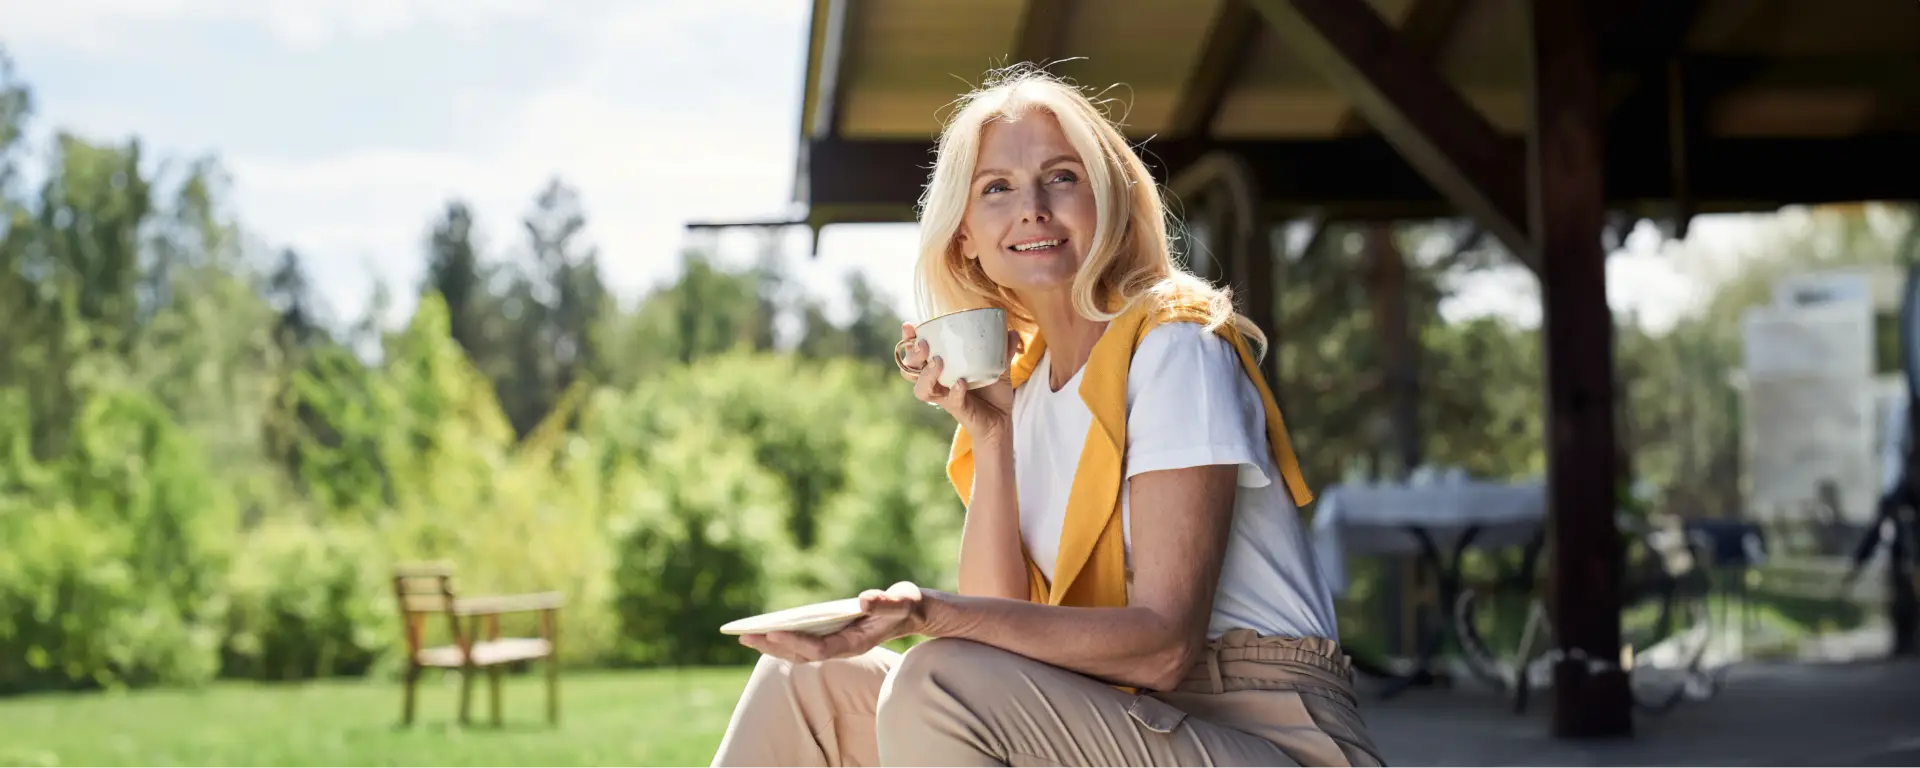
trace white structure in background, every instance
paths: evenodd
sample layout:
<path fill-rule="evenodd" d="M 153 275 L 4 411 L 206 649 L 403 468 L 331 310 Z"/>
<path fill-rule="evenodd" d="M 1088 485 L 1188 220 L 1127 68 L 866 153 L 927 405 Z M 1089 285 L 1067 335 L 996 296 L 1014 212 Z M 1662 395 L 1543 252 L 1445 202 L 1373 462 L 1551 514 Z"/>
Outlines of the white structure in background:
<path fill-rule="evenodd" d="M 1889 428 L 1900 423 L 1905 411 L 1904 379 L 1897 362 L 1876 351 L 1894 346 L 1875 335 L 1895 330 L 1905 280 L 1898 268 L 1845 270 L 1794 276 L 1777 285 L 1773 305 L 1751 309 L 1744 318 L 1745 438 L 1750 482 L 1749 515 L 1763 521 L 1803 520 L 1807 510 L 1821 504 L 1820 485 L 1830 481 L 1840 493 L 1839 520 L 1857 525 L 1873 520 L 1878 498 L 1898 460 L 1888 458 L 1901 434 Z"/>

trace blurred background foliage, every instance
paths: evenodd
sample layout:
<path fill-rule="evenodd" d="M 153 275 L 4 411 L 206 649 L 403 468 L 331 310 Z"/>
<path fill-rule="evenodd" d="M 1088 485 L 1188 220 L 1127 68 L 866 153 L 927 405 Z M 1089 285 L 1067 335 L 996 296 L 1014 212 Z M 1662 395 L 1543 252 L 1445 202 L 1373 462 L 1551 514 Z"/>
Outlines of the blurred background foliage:
<path fill-rule="evenodd" d="M 259 245 L 226 208 L 227 182 L 215 159 L 150 158 L 139 143 L 60 134 L 39 153 L 26 146 L 33 96 L 0 56 L 0 543 L 0 692 L 206 682 L 223 677 L 281 680 L 391 672 L 401 635 L 387 575 L 398 560 L 448 559 L 466 592 L 565 591 L 564 658 L 575 666 L 744 663 L 750 656 L 714 628 L 740 615 L 907 580 L 950 587 L 962 510 L 942 473 L 952 423 L 914 401 L 887 360 L 900 323 L 890 299 L 850 277 L 851 317 L 837 321 L 773 257 L 742 266 L 690 249 L 677 280 L 627 302 L 610 294 L 598 271 L 603 258 L 661 258 L 663 254 L 602 254 L 588 242 L 584 204 L 562 179 L 534 191 L 519 242 L 489 252 L 474 240 L 474 214 L 457 199 L 423 229 L 424 278 L 415 310 L 394 327 L 381 300 L 362 318 L 334 318 L 308 283 L 298 254 Z M 1383 383 L 1377 254 L 1360 246 L 1364 230 L 1340 225 L 1283 271 L 1280 393 L 1314 484 L 1401 474 L 1409 456 L 1499 479 L 1542 472 L 1540 355 L 1535 331 L 1495 317 L 1445 321 L 1440 310 L 1465 276 L 1501 263 L 1478 249 L 1453 247 L 1448 228 L 1408 224 L 1391 232 L 1406 260 L 1403 302 L 1419 343 L 1413 445 L 1396 447 L 1395 389 Z M 1624 317 L 1617 345 L 1635 476 L 1656 485 L 1675 512 L 1734 515 L 1739 499 L 1739 398 L 1728 381 L 1739 360 L 1739 316 L 1782 270 L 1891 258 L 1905 213 L 1859 206 L 1781 218 L 1699 310 L 1654 333 Z M 1365 614 L 1354 612 L 1347 633 L 1365 635 Z"/>

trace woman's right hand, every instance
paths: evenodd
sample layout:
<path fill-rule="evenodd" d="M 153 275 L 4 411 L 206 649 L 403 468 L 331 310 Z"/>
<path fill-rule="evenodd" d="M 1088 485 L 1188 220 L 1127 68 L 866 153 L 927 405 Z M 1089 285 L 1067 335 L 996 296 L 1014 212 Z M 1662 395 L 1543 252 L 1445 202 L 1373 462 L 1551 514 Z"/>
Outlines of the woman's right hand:
<path fill-rule="evenodd" d="M 903 340 L 910 342 L 903 357 L 903 377 L 914 383 L 914 394 L 917 399 L 941 408 L 951 414 L 976 442 L 1002 439 L 1010 435 L 1013 389 L 1007 376 L 1003 375 L 987 386 L 970 390 L 963 381 L 950 388 L 939 384 L 942 362 L 939 358 L 931 358 L 927 342 L 917 339 L 912 323 L 902 323 Z M 1016 351 L 1023 343 L 1017 332 L 1009 330 L 1008 349 Z"/>

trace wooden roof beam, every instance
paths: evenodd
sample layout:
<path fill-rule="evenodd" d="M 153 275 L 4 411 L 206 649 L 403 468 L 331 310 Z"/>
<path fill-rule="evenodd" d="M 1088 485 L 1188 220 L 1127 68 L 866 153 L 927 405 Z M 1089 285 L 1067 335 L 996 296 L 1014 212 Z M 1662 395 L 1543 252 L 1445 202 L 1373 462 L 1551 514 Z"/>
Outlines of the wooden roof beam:
<path fill-rule="evenodd" d="M 1364 0 L 1249 0 L 1298 57 L 1312 65 L 1353 102 L 1368 122 L 1457 207 L 1481 220 L 1515 256 L 1537 272 L 1539 260 L 1527 229 L 1528 211 L 1524 195 L 1526 162 L 1522 144 L 1502 135 L 1432 67 L 1428 58 L 1409 46 Z"/>
<path fill-rule="evenodd" d="M 1469 0 L 1414 0 L 1397 32 L 1405 44 L 1437 67 L 1446 45 L 1451 38 L 1463 13 L 1469 5 Z M 1339 135 L 1351 135 L 1367 124 L 1365 118 L 1357 109 L 1350 109 L 1342 118 L 1338 128 Z"/>
<path fill-rule="evenodd" d="M 826 33 L 823 42 L 817 88 L 817 99 L 812 117 L 812 124 L 804 127 L 810 137 L 819 138 L 834 135 L 844 111 L 844 100 L 839 97 L 843 81 L 849 68 L 849 52 L 852 48 L 848 41 L 853 29 L 857 0 L 817 0 L 827 4 Z"/>
<path fill-rule="evenodd" d="M 1047 62 L 1064 48 L 1065 35 L 1072 14 L 1073 0 L 1028 0 L 1022 15 L 1019 29 L 1015 32 L 1014 63 L 1024 62 L 1039 65 Z"/>
<path fill-rule="evenodd" d="M 1603 70 L 1624 72 L 1631 82 L 1628 94 L 1613 111 L 1609 130 L 1636 129 L 1658 133 L 1665 130 L 1670 96 L 1668 86 L 1672 83 L 1671 63 L 1685 56 L 1686 39 L 1701 15 L 1702 0 L 1635 0 L 1612 8 L 1615 14 L 1603 23 L 1600 54 Z"/>
<path fill-rule="evenodd" d="M 1624 70 L 1629 80 L 1629 94 L 1609 117 L 1602 105 L 1607 134 L 1639 135 L 1666 148 L 1671 199 L 1669 215 L 1674 236 L 1684 241 L 1698 207 L 1693 192 L 1693 154 L 1698 150 L 1704 106 L 1715 94 L 1692 85 L 1685 61 L 1688 38 L 1700 20 L 1705 0 L 1630 0 L 1624 3 L 1595 7 L 1613 11 L 1612 17 L 1594 20 L 1601 25 L 1599 65 L 1602 71 Z"/>
<path fill-rule="evenodd" d="M 1221 0 L 1208 29 L 1202 52 L 1188 76 L 1168 125 L 1167 134 L 1175 138 L 1201 137 L 1207 135 L 1218 114 L 1229 87 L 1251 51 L 1260 27 L 1260 18 L 1245 0 Z"/>
<path fill-rule="evenodd" d="M 1601 19 L 1600 54 L 1602 69 L 1623 69 L 1640 73 L 1653 73 L 1668 58 L 1684 54 L 1688 37 L 1701 16 L 1704 0 L 1631 0 L 1618 4 L 1604 7 L 1612 12 L 1610 18 Z"/>
<path fill-rule="evenodd" d="M 1770 206 L 1864 200 L 1920 200 L 1920 176 L 1890 158 L 1920 155 L 1920 135 L 1882 135 L 1838 138 L 1705 138 L 1691 157 L 1692 191 L 1702 211 L 1766 208 Z M 1141 145 L 1140 154 L 1162 184 L 1212 151 L 1225 151 L 1245 160 L 1259 189 L 1262 205 L 1350 210 L 1369 206 L 1423 211 L 1418 215 L 1438 215 L 1444 196 L 1381 137 L 1365 136 L 1334 140 L 1154 141 Z M 828 140 L 810 142 L 806 149 L 816 172 L 806 178 L 809 205 L 844 211 L 894 211 L 879 221 L 910 221 L 933 159 L 934 145 L 926 140 Z M 1673 190 L 1665 147 L 1609 137 L 1605 189 L 1609 205 L 1637 210 L 1644 202 L 1670 200 Z"/>

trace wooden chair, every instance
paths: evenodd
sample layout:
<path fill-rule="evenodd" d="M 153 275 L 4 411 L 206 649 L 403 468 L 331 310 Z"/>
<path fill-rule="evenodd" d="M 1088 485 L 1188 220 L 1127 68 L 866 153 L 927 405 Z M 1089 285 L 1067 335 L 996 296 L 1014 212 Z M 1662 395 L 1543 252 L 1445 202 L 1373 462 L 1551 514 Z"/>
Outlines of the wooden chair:
<path fill-rule="evenodd" d="M 484 669 L 490 678 L 492 724 L 502 726 L 502 688 L 504 665 L 546 658 L 548 721 L 558 723 L 558 613 L 563 601 L 560 592 L 462 598 L 455 594 L 451 568 L 443 563 L 406 564 L 395 569 L 393 583 L 403 622 L 408 658 L 403 709 L 403 723 L 410 726 L 414 720 L 417 684 L 424 668 L 459 669 L 462 679 L 458 721 L 469 724 L 473 678 Z M 539 638 L 500 638 L 499 617 L 507 613 L 539 612 Z M 422 643 L 427 615 L 431 613 L 445 613 L 453 642 L 449 645 L 426 646 Z"/>

